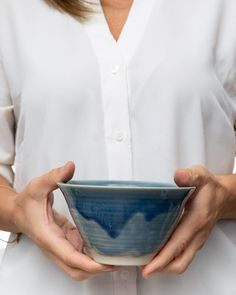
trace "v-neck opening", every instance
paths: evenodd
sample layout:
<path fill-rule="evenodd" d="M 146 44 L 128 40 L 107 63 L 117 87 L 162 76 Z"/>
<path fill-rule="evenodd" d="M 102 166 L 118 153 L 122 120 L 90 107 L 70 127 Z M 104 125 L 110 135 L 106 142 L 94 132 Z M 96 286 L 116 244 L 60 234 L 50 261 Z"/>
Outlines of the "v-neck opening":
<path fill-rule="evenodd" d="M 128 12 L 126 19 L 123 25 L 119 35 L 117 39 L 117 41 L 113 34 L 110 28 L 110 26 L 107 19 L 104 9 L 101 3 L 101 0 L 99 0 L 100 9 L 100 13 L 101 13 L 108 30 L 111 35 L 111 36 L 115 43 L 119 44 L 122 39 L 122 36 L 125 34 L 126 28 L 128 25 L 129 20 L 132 14 L 132 12 L 134 8 L 135 0 L 133 0 Z"/>
<path fill-rule="evenodd" d="M 96 11 L 89 21 L 84 24 L 85 28 L 89 35 L 97 55 L 100 56 L 99 60 L 106 60 L 108 56 L 113 56 L 119 54 L 125 61 L 127 65 L 130 62 L 134 55 L 136 50 L 141 42 L 143 35 L 144 35 L 154 7 L 154 5 L 158 5 L 163 0 L 134 0 L 130 9 L 128 16 L 117 41 L 116 41 L 111 32 L 102 7 L 100 0 L 96 1 Z"/>

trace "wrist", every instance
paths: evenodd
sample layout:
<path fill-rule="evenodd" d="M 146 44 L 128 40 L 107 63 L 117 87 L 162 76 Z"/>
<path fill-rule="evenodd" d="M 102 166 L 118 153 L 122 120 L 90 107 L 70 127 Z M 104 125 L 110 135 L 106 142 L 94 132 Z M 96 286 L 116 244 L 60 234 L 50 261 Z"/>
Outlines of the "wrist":
<path fill-rule="evenodd" d="M 232 175 L 228 175 L 220 176 L 218 177 L 219 183 L 220 191 L 217 197 L 219 197 L 221 204 L 219 212 L 218 217 L 219 220 L 224 219 L 236 219 L 236 175 L 234 174 Z"/>
<path fill-rule="evenodd" d="M 19 213 L 19 206 L 17 204 L 17 200 L 16 202 L 18 195 L 18 193 L 14 193 L 16 194 L 12 195 L 12 203 L 10 209 L 11 214 L 11 218 L 10 221 L 12 225 L 14 230 L 11 232 L 17 233 L 21 233 L 21 231 L 19 227 L 19 221 L 18 223 L 19 217 L 17 216 L 21 215 Z"/>
<path fill-rule="evenodd" d="M 15 203 L 15 199 L 18 194 L 17 193 L 14 189 L 8 186 L 5 186 L 1 185 L 0 188 L 0 195 L 5 197 L 1 200 L 4 204 L 1 209 L 0 220 L 1 229 L 5 231 L 7 231 L 15 233 L 19 233 L 19 230 L 16 225 L 14 221 L 15 211 L 16 206 Z"/>

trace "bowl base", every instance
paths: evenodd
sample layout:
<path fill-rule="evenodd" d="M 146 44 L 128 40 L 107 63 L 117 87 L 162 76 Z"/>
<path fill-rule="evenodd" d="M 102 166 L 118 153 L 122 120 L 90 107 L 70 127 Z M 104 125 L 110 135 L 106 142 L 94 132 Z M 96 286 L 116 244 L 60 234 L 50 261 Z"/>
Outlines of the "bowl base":
<path fill-rule="evenodd" d="M 98 254 L 97 252 L 92 249 L 89 249 L 89 253 L 84 253 L 86 254 L 92 258 L 97 262 L 103 264 L 109 265 L 126 266 L 139 266 L 148 264 L 156 254 L 157 253 L 153 253 L 145 255 L 139 257 L 129 256 L 106 256 Z"/>

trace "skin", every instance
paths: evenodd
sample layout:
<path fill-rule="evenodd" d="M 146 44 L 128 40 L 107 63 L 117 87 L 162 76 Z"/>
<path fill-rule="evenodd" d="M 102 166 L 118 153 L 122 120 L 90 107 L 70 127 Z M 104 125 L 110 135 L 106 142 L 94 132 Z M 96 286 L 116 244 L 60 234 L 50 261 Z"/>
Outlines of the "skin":
<path fill-rule="evenodd" d="M 116 41 L 118 40 L 126 21 L 133 1 L 127 0 L 101 0 L 101 6 L 102 4 L 104 14 L 111 33 Z"/>
<path fill-rule="evenodd" d="M 53 192 L 57 188 L 57 182 L 70 180 L 73 176 L 75 168 L 74 162 L 68 162 L 65 166 L 53 169 L 44 175 L 34 179 L 20 192 L 15 192 L 4 178 L 0 176 L 0 185 L 4 185 L 8 188 L 0 187 L 0 229 L 16 233 L 23 233 L 31 239 L 43 252 L 50 259 L 72 278 L 80 281 L 107 271 L 114 271 L 120 268 L 98 264 L 81 252 L 83 242 L 79 232 L 66 218 L 53 209 Z M 198 252 L 204 245 L 217 221 L 221 219 L 236 219 L 236 174 L 220 176 L 214 175 L 202 166 L 195 166 L 184 169 L 179 169 L 175 172 L 174 177 L 176 184 L 182 186 L 197 186 L 196 191 L 186 206 L 183 216 L 172 236 L 163 248 L 149 264 L 141 268 L 143 277 L 148 277 L 155 274 L 183 274 Z M 124 0 L 116 1 L 102 0 L 103 9 L 111 32 L 114 38 L 118 39 L 128 15 L 132 2 Z"/>

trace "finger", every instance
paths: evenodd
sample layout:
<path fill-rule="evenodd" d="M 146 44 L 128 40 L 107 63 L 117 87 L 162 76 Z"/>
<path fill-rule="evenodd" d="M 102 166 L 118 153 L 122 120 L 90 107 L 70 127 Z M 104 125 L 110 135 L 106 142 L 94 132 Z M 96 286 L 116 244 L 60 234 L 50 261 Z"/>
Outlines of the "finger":
<path fill-rule="evenodd" d="M 197 224 L 198 224 L 194 213 L 185 212 L 182 218 L 175 231 L 168 242 L 164 247 L 151 262 L 144 267 L 143 271 L 144 277 L 155 271 L 162 271 L 173 259 L 177 257 L 184 252 L 190 242 L 199 231 L 200 229 Z"/>
<path fill-rule="evenodd" d="M 54 220 L 59 227 L 60 227 L 64 234 L 66 238 L 75 248 L 77 250 L 81 252 L 83 247 L 83 240 L 78 230 L 65 216 L 59 213 L 55 210 L 53 210 Z"/>
<path fill-rule="evenodd" d="M 82 251 L 84 244 L 84 243 L 79 231 L 75 228 L 71 228 L 73 229 L 66 229 L 66 234 L 65 232 L 66 238 L 73 246 L 74 246 L 77 251 L 82 252 Z"/>
<path fill-rule="evenodd" d="M 173 260 L 160 272 L 158 273 L 165 274 L 183 274 L 191 263 L 199 250 L 201 249 L 203 245 L 205 240 L 202 239 L 201 235 L 197 235 L 191 242 L 184 252 Z M 150 275 L 155 273 L 155 272 L 148 274 Z"/>
<path fill-rule="evenodd" d="M 57 258 L 57 257 L 52 254 L 48 252 L 44 251 L 44 254 L 51 260 L 55 263 L 68 275 L 73 279 L 79 281 L 81 281 L 93 276 L 94 274 L 89 273 L 80 269 L 74 268 L 67 265 L 62 261 Z"/>
<path fill-rule="evenodd" d="M 52 192 L 48 195 L 47 202 L 47 211 L 48 221 L 49 223 L 53 223 L 54 221 L 53 209 L 52 205 L 53 207 L 54 197 L 53 192 Z"/>
<path fill-rule="evenodd" d="M 193 166 L 189 168 L 184 169 L 180 169 L 176 170 L 174 177 L 174 179 L 177 185 L 182 186 L 196 186 L 196 187 L 200 186 L 204 184 L 208 181 L 211 176 L 211 175 L 203 166 L 197 165 L 198 166 Z"/>
<path fill-rule="evenodd" d="M 58 184 L 57 183 L 61 181 L 65 182 L 69 180 L 73 177 L 75 166 L 73 162 L 67 162 L 64 166 L 57 168 L 53 169 L 47 173 L 37 178 L 33 179 L 27 187 L 27 193 L 34 197 L 34 199 L 36 199 L 40 200 L 45 197 L 50 193 L 57 188 L 58 188 Z"/>
<path fill-rule="evenodd" d="M 96 262 L 89 257 L 81 253 L 74 248 L 65 238 L 65 237 L 56 236 L 50 232 L 45 235 L 47 238 L 43 243 L 42 247 L 47 251 L 51 253 L 55 256 L 61 261 L 65 264 L 71 267 L 78 268 L 82 270 L 90 273 L 94 273 L 102 271 L 111 270 L 115 267 L 100 264 Z"/>

